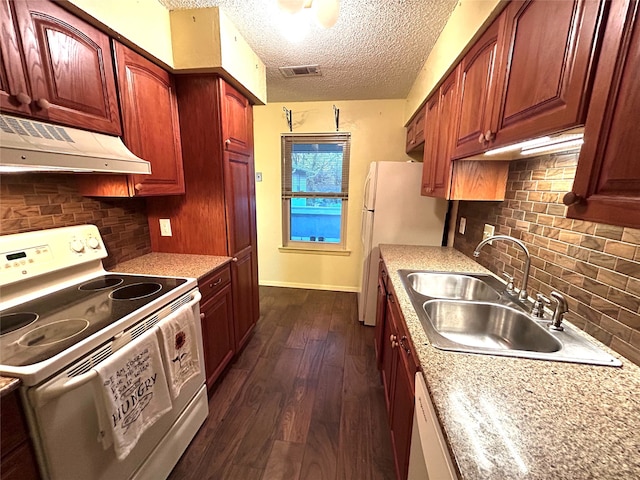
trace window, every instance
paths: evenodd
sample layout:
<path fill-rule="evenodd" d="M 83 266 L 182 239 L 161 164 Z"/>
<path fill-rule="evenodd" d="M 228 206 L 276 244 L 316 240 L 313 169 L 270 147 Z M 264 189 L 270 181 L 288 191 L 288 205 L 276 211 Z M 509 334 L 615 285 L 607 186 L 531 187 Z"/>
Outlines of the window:
<path fill-rule="evenodd" d="M 350 139 L 350 133 L 335 133 L 337 134 L 293 135 L 282 135 L 282 190 L 283 212 L 283 246 L 324 250 L 344 250 L 346 246 L 346 219 L 348 195 Z"/>

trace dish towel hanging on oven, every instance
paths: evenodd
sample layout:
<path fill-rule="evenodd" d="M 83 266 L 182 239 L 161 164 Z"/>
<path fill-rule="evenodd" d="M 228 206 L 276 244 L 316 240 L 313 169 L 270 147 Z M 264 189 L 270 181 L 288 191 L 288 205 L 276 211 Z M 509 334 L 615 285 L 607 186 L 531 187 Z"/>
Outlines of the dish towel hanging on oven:
<path fill-rule="evenodd" d="M 141 435 L 163 415 L 171 409 L 172 405 L 161 357 L 156 327 L 126 345 L 95 367 L 98 380 L 97 388 L 102 393 L 95 396 L 99 422 L 101 442 L 106 450 L 112 443 L 118 460 L 123 460 L 136 445 Z"/>
<path fill-rule="evenodd" d="M 160 335 L 167 381 L 173 399 L 177 398 L 183 386 L 192 378 L 200 374 L 200 367 L 198 341 L 196 334 L 196 326 L 193 308 L 183 308 L 168 316 L 158 324 Z"/>

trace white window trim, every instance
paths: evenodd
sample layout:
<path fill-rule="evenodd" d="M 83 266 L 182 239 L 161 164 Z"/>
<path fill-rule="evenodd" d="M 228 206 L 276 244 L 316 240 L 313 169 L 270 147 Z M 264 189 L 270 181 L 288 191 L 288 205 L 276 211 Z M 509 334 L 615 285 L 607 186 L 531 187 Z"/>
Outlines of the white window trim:
<path fill-rule="evenodd" d="M 347 132 L 332 133 L 298 134 L 282 134 L 281 139 L 282 192 L 282 243 L 281 252 L 288 251 L 299 253 L 321 253 L 341 255 L 351 255 L 347 248 L 348 188 L 350 164 L 350 150 L 351 134 Z M 342 198 L 341 225 L 341 241 L 337 243 L 331 243 L 290 240 L 290 225 L 291 197 L 285 194 L 286 182 L 285 178 L 286 172 L 285 165 L 286 141 L 293 138 L 301 139 L 301 143 L 344 143 L 343 157 L 346 161 L 346 179 L 343 174 L 343 190 L 346 190 Z"/>

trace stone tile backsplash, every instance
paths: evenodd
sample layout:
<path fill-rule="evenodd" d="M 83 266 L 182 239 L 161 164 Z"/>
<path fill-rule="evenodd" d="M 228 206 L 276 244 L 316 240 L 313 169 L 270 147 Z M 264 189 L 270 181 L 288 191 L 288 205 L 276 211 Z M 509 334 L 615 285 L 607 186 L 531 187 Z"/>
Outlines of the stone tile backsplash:
<path fill-rule="evenodd" d="M 511 162 L 505 201 L 499 202 L 483 202 L 461 201 L 458 209 L 454 247 L 470 257 L 482 234 L 485 222 L 496 226 L 496 234 L 510 235 L 523 241 L 531 253 L 531 267 L 528 290 L 530 295 L 540 292 L 548 296 L 555 289 L 567 297 L 570 311 L 566 319 L 640 366 L 640 230 L 565 218 L 566 207 L 562 203 L 563 194 L 571 190 L 577 162 L 577 153 L 564 153 Z M 524 254 L 511 243 L 495 241 L 492 247 L 487 245 L 482 251 L 478 261 L 498 275 L 504 272 L 514 276 L 516 287 L 520 285 L 524 263 Z M 460 217 L 465 217 L 467 222 L 465 235 L 458 233 Z"/>
<path fill-rule="evenodd" d="M 145 210 L 144 199 L 92 199 L 81 196 L 77 191 L 72 174 L 12 174 L 0 176 L 0 235 L 83 224 L 93 224 L 97 226 L 105 243 L 109 255 L 102 263 L 108 268 L 120 262 L 151 252 L 150 235 Z"/>

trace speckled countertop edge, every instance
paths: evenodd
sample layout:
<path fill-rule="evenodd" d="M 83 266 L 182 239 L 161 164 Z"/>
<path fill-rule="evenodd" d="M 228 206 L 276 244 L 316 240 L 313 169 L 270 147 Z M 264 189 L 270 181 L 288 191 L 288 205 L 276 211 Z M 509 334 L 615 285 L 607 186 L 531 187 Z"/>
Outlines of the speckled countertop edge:
<path fill-rule="evenodd" d="M 0 376 L 0 397 L 12 392 L 20 386 L 21 382 L 20 380 L 15 378 L 7 377 Z"/>
<path fill-rule="evenodd" d="M 110 270 L 116 272 L 164 276 L 187 277 L 200 279 L 216 269 L 231 261 L 231 257 L 221 256 L 167 253 L 158 253 L 154 252 L 131 260 L 114 265 Z"/>
<path fill-rule="evenodd" d="M 415 347 L 419 361 L 447 442 L 462 480 L 488 479 L 605 479 L 640 478 L 640 368 L 601 344 L 599 346 L 623 362 L 623 368 L 606 367 L 440 351 L 430 345 L 400 278 L 398 269 L 492 273 L 472 260 L 452 248 L 391 245 L 381 245 L 380 250 Z M 592 342 L 599 343 L 584 333 Z"/>

